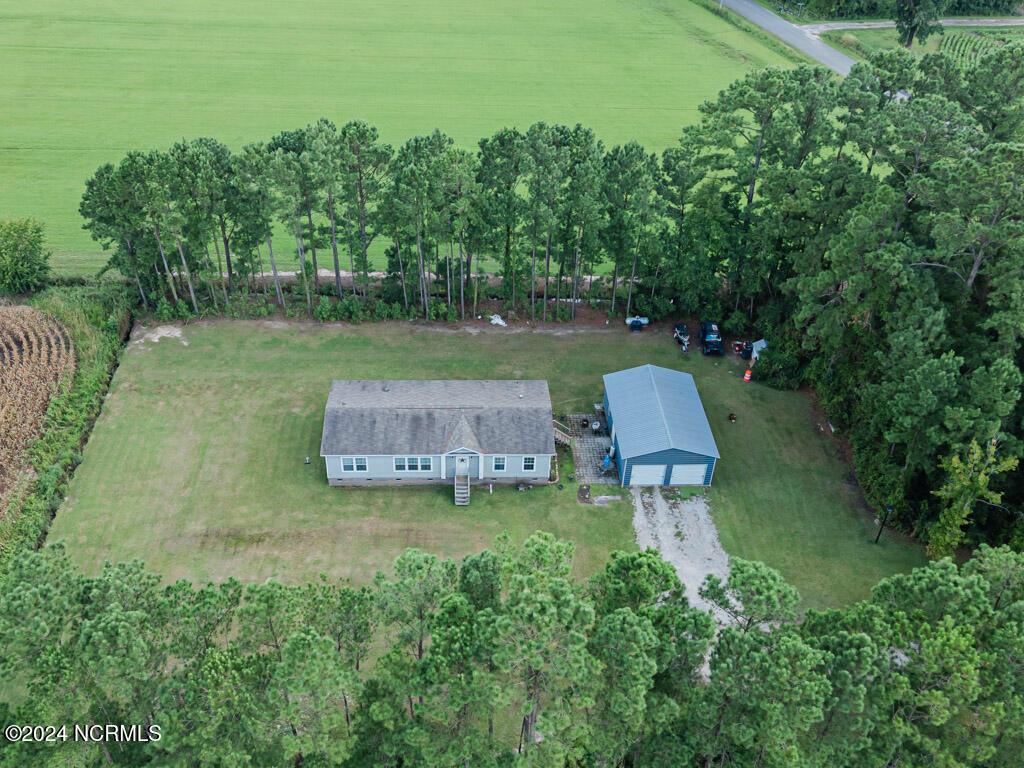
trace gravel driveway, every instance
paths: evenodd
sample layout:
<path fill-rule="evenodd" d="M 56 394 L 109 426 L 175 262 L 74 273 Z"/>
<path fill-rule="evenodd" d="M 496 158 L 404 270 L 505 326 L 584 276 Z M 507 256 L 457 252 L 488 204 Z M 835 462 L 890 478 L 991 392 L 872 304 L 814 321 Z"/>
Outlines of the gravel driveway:
<path fill-rule="evenodd" d="M 729 559 L 721 545 L 706 497 L 696 496 L 680 501 L 665 498 L 660 489 L 651 487 L 631 489 L 634 508 L 633 525 L 639 549 L 655 548 L 665 560 L 674 566 L 691 605 L 711 612 L 721 625 L 731 622 L 726 614 L 705 601 L 698 595 L 698 590 L 707 575 L 713 574 L 724 580 L 728 577 Z"/>

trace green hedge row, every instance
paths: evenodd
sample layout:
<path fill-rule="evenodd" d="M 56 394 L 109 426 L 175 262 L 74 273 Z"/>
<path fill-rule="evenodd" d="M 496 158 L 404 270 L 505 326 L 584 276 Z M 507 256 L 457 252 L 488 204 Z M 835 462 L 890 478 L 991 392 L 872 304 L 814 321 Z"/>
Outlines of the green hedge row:
<path fill-rule="evenodd" d="M 53 287 L 37 295 L 30 303 L 59 320 L 67 330 L 75 345 L 76 367 L 72 380 L 64 383 L 51 400 L 45 417 L 43 433 L 29 449 L 29 458 L 36 475 L 24 493 L 15 493 L 0 520 L 0 573 L 4 572 L 12 557 L 23 548 L 35 548 L 44 538 L 54 514 L 63 499 L 70 476 L 81 460 L 80 452 L 99 413 L 131 321 L 131 306 L 123 285 L 109 283 L 74 287 Z"/>

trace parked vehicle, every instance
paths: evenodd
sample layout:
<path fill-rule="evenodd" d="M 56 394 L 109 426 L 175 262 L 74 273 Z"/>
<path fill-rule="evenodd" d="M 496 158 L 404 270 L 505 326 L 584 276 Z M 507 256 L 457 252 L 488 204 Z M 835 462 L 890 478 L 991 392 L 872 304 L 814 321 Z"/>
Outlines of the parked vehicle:
<path fill-rule="evenodd" d="M 716 354 L 725 355 L 719 323 L 710 321 L 703 321 L 700 326 L 700 338 L 702 345 L 702 350 L 704 355 Z"/>

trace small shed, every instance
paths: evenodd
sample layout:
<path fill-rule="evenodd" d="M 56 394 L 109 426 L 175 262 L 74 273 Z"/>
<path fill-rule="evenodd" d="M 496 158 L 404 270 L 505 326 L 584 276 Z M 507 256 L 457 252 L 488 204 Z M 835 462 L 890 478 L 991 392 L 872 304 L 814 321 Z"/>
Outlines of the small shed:
<path fill-rule="evenodd" d="M 652 365 L 645 365 L 608 374 L 603 377 L 605 389 L 604 406 L 620 481 L 623 486 L 677 485 L 710 486 L 719 453 L 692 374 Z"/>

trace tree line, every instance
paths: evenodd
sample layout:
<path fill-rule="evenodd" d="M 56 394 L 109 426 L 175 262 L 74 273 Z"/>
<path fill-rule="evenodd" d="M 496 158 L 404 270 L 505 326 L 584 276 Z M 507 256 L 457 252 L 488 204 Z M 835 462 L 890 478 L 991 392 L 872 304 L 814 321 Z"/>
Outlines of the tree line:
<path fill-rule="evenodd" d="M 17 742 L 0 750 L 0 765 L 150 766 L 356 766 L 363 768 L 474 766 L 712 768 L 728 766 L 814 768 L 940 765 L 985 768 L 1020 765 L 1024 718 L 1024 555 L 986 547 L 959 569 L 949 558 L 879 583 L 870 598 L 842 610 L 813 611 L 796 622 L 799 595 L 773 569 L 735 558 L 725 582 L 708 576 L 700 594 L 729 619 L 719 628 L 709 613 L 690 606 L 673 569 L 653 551 L 614 554 L 602 570 L 581 584 L 571 578 L 573 547 L 539 532 L 517 547 L 502 537 L 495 548 L 454 562 L 409 549 L 365 587 L 324 579 L 300 586 L 227 583 L 197 587 L 183 580 L 168 586 L 136 562 L 106 566 L 94 577 L 79 573 L 60 545 L 20 555 L 0 583 L 0 677 L 5 693 L 0 722 L 7 724 L 133 725 L 160 740 Z"/>
<path fill-rule="evenodd" d="M 913 3 L 906 0 L 899 0 L 895 3 L 883 0 L 808 0 L 802 11 L 809 16 L 839 19 L 878 18 L 912 12 L 915 7 L 929 6 L 924 12 L 930 17 L 939 18 L 943 15 L 953 16 L 996 15 L 1010 16 L 1020 6 L 1019 0 L 944 0 Z"/>
<path fill-rule="evenodd" d="M 1021 356 L 1024 194 L 1024 44 L 1014 43 L 962 62 L 940 53 L 917 58 L 902 50 L 880 52 L 841 80 L 822 68 L 767 69 L 749 73 L 701 107 L 701 119 L 659 156 L 632 142 L 607 149 L 590 129 L 537 123 L 525 131 L 503 128 L 468 152 L 439 131 L 411 138 L 395 151 L 381 142 L 374 127 L 355 121 L 339 129 L 326 119 L 232 153 L 211 138 L 178 143 L 169 152 L 129 153 L 118 166 L 105 165 L 90 179 L 81 207 L 88 229 L 115 250 L 111 263 L 136 282 L 142 302 L 163 294 L 196 308 L 204 280 L 211 300 L 226 302 L 269 263 L 278 304 L 297 301 L 312 314 L 318 291 L 359 304 L 371 296 L 369 246 L 383 237 L 388 262 L 380 296 L 411 315 L 465 317 L 469 278 L 483 257 L 498 261 L 508 310 L 537 321 L 571 317 L 581 299 L 601 296 L 612 315 L 637 312 L 721 320 L 728 332 L 764 334 L 771 342 L 754 375 L 777 386 L 813 386 L 833 423 L 850 441 L 858 479 L 874 506 L 893 506 L 892 522 L 928 540 L 935 557 L 980 540 L 1024 546 L 1024 476 L 1014 468 L 1022 451 Z M 302 265 L 296 297 L 275 276 L 283 231 Z M 315 268 L 327 258 L 335 279 L 321 283 Z M 353 287 L 342 285 L 341 264 L 354 274 Z"/>
<path fill-rule="evenodd" d="M 452 139 L 439 131 L 412 138 L 396 150 L 382 143 L 375 128 L 357 120 L 340 128 L 323 118 L 307 128 L 285 132 L 235 153 L 209 137 L 176 143 L 169 151 L 131 152 L 117 165 L 103 165 L 89 181 L 80 208 L 92 236 L 115 250 L 109 263 L 135 282 L 143 305 L 165 294 L 198 314 L 204 284 L 211 300 L 228 306 L 238 282 L 270 269 L 279 306 L 287 302 L 275 257 L 275 237 L 284 231 L 294 244 L 306 312 L 313 314 L 315 296 L 329 291 L 346 299 L 342 268 L 351 273 L 350 297 L 367 300 L 372 282 L 370 246 L 381 235 L 389 239 L 384 293 L 410 311 L 430 317 L 431 302 L 439 301 L 466 317 L 466 288 L 472 275 L 475 253 L 497 257 L 512 312 L 529 305 L 530 318 L 549 319 L 549 292 L 556 301 L 568 300 L 574 317 L 585 275 L 600 263 L 602 251 L 631 253 L 626 309 L 631 309 L 639 259 L 650 255 L 657 224 L 657 158 L 634 143 L 607 152 L 590 128 L 535 124 L 525 133 L 507 128 L 480 142 L 476 153 L 456 147 Z M 319 270 L 326 257 L 333 268 L 333 285 L 321 285 Z M 623 259 L 618 259 L 612 281 L 615 292 Z"/>

